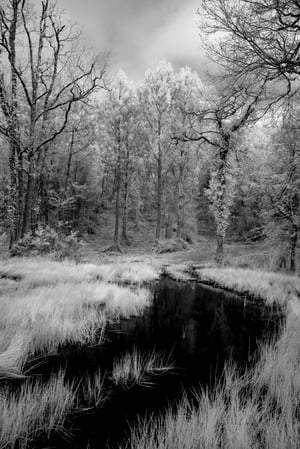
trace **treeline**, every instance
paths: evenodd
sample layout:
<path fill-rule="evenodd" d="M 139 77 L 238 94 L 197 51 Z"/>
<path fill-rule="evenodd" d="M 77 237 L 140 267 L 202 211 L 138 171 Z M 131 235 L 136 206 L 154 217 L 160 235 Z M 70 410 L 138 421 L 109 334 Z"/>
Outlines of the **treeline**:
<path fill-rule="evenodd" d="M 35 233 L 40 224 L 68 233 L 75 229 L 85 234 L 97 232 L 101 215 L 109 211 L 114 217 L 111 250 L 131 243 L 129 229 L 139 229 L 143 223 L 154 219 L 153 240 L 176 237 L 190 242 L 203 232 L 213 233 L 217 240 L 217 260 L 222 262 L 224 241 L 228 237 L 250 242 L 268 238 L 281 247 L 291 269 L 295 270 L 299 223 L 299 120 L 297 95 L 288 103 L 272 111 L 266 87 L 269 81 L 264 77 L 244 78 L 232 85 L 225 77 L 214 84 L 206 84 L 188 66 L 176 71 L 164 60 L 155 68 L 146 72 L 143 83 L 132 83 L 122 71 L 111 78 L 107 77 L 105 55 L 95 56 L 88 52 L 76 28 L 69 25 L 48 0 L 42 1 L 40 10 L 33 13 L 27 1 L 8 0 L 0 7 L 1 45 L 0 101 L 1 169 L 0 204 L 2 228 L 8 233 L 11 248 L 28 233 Z"/>

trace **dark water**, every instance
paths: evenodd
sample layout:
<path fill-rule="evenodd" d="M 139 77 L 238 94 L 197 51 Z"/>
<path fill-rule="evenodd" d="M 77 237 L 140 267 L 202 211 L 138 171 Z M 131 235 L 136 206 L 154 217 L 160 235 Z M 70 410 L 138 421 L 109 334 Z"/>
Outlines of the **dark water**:
<path fill-rule="evenodd" d="M 144 416 L 149 413 L 159 413 L 167 407 L 179 401 L 183 392 L 200 385 L 212 387 L 222 372 L 225 361 L 231 360 L 245 368 L 257 347 L 257 342 L 278 329 L 280 319 L 278 314 L 263 306 L 251 303 L 244 303 L 242 299 L 231 294 L 197 284 L 182 284 L 167 280 L 162 280 L 155 291 L 153 304 L 142 317 L 125 320 L 108 328 L 105 345 L 92 347 L 69 347 L 62 349 L 59 355 L 47 359 L 35 372 L 46 375 L 62 366 L 66 366 L 68 379 L 82 379 L 100 369 L 102 373 L 106 373 L 107 387 L 110 391 L 110 397 L 102 408 L 73 416 L 70 424 L 75 437 L 70 442 L 53 440 L 48 447 L 62 448 L 87 449 L 88 442 L 91 448 L 118 447 L 128 434 L 130 425 L 134 423 L 137 416 Z M 146 353 L 154 349 L 171 355 L 176 371 L 155 378 L 155 386 L 151 387 L 136 386 L 127 390 L 115 387 L 109 379 L 115 357 L 119 357 L 135 348 Z"/>

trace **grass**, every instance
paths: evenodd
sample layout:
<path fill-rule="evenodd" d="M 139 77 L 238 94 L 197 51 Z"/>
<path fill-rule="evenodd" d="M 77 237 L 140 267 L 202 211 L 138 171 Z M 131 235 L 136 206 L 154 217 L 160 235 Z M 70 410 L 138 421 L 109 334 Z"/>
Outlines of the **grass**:
<path fill-rule="evenodd" d="M 44 434 L 48 437 L 53 432 L 57 432 L 67 436 L 65 426 L 66 418 L 73 409 L 75 405 L 76 392 L 73 385 L 65 384 L 64 377 L 64 372 L 60 372 L 51 377 L 47 382 L 40 380 L 33 381 L 28 379 L 21 385 L 20 390 L 16 392 L 12 387 L 1 388 L 0 393 L 0 449 L 17 447 L 21 449 L 25 448 L 40 436 Z"/>
<path fill-rule="evenodd" d="M 269 304 L 276 303 L 282 305 L 286 305 L 290 302 L 292 307 L 296 307 L 300 293 L 300 278 L 295 275 L 291 275 L 238 268 L 205 268 L 196 270 L 199 277 L 200 281 L 208 282 L 214 284 L 219 287 L 232 290 L 238 293 L 247 294 L 255 297 L 264 299 Z"/>
<path fill-rule="evenodd" d="M 74 262 L 68 261 L 58 262 L 41 258 L 27 259 L 29 258 L 18 258 L 0 262 L 0 277 L 12 278 L 19 277 L 23 280 L 24 287 L 31 288 L 43 285 L 51 285 L 64 282 L 75 283 L 86 281 L 88 282 L 98 280 L 108 283 L 124 283 L 140 285 L 154 281 L 158 279 L 159 271 L 150 264 L 140 263 L 119 263 L 98 265 L 90 263 L 77 264 Z"/>
<path fill-rule="evenodd" d="M 93 408 L 97 408 L 104 404 L 110 394 L 105 390 L 104 384 L 105 380 L 100 371 L 98 370 L 92 377 L 88 375 L 86 379 L 84 379 L 83 384 L 83 400 L 87 405 L 87 409 Z"/>
<path fill-rule="evenodd" d="M 133 289 L 110 283 L 107 280 L 118 278 L 138 280 L 138 273 L 137 267 L 119 269 L 115 267 L 114 275 L 105 273 L 104 268 L 91 265 L 76 265 L 69 262 L 60 263 L 51 261 L 29 261 L 27 265 L 24 261 L 17 260 L 0 267 L 0 272 L 11 279 L 4 279 L 4 286 L 0 278 L 0 304 L 1 308 L 0 323 L 0 377 L 7 376 L 13 377 L 21 373 L 27 361 L 37 354 L 57 351 L 59 346 L 71 343 L 83 344 L 88 342 L 99 343 L 95 338 L 99 333 L 99 329 L 103 329 L 108 321 L 140 314 L 150 301 L 150 291 L 144 288 L 137 288 Z M 145 279 L 146 269 L 142 268 L 142 275 L 139 280 Z M 20 281 L 11 281 L 15 277 L 20 277 Z M 150 280 L 150 269 L 147 275 Z M 100 281 L 100 271 L 103 275 Z"/>
<path fill-rule="evenodd" d="M 236 368 L 227 365 L 223 378 L 213 391 L 201 390 L 195 393 L 193 400 L 184 399 L 175 410 L 170 410 L 157 418 L 141 421 L 133 431 L 126 449 L 262 449 L 298 449 L 300 438 L 299 405 L 300 399 L 300 345 L 300 318 L 290 314 L 285 328 L 278 342 L 272 342 L 262 347 L 259 361 L 254 367 L 241 377 Z"/>
<path fill-rule="evenodd" d="M 122 358 L 114 360 L 112 375 L 112 380 L 115 385 L 121 386 L 126 389 L 127 389 L 137 384 L 145 386 L 153 386 L 155 377 L 163 374 L 174 369 L 174 365 L 171 360 L 170 356 L 166 358 L 161 352 L 153 351 L 147 354 L 143 354 L 135 348 L 134 348 L 132 352 L 127 352 Z"/>

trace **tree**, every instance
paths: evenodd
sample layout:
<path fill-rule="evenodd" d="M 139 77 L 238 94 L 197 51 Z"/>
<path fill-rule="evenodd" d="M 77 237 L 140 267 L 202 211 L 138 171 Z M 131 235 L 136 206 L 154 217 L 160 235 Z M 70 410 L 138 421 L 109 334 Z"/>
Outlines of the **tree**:
<path fill-rule="evenodd" d="M 68 123 L 73 105 L 80 101 L 86 101 L 97 88 L 102 87 L 105 70 L 105 61 L 99 57 L 89 56 L 80 43 L 80 35 L 73 25 L 64 24 L 54 5 L 48 0 L 41 1 L 41 9 L 38 15 L 31 11 L 31 6 L 27 0 L 7 0 L 0 6 L 0 42 L 2 67 L 0 71 L 0 101 L 1 105 L 0 132 L 9 141 L 10 151 L 9 162 L 10 176 L 9 212 L 10 246 L 21 236 L 32 229 L 32 212 L 36 202 L 36 180 L 46 154 L 50 146 L 64 131 Z"/>
<path fill-rule="evenodd" d="M 111 152 L 114 175 L 115 215 L 115 219 L 113 243 L 109 249 L 120 252 L 120 219 L 121 221 L 122 189 L 124 194 L 123 199 L 123 217 L 122 236 L 125 244 L 127 239 L 127 215 L 130 161 L 131 145 L 131 135 L 134 123 L 133 119 L 135 112 L 135 93 L 132 85 L 127 78 L 124 72 L 120 71 L 117 75 L 113 83 L 107 99 L 102 106 L 102 110 L 101 115 L 103 120 L 101 132 L 101 137 Z"/>
<path fill-rule="evenodd" d="M 193 128 L 182 137 L 184 141 L 201 141 L 207 144 L 214 149 L 214 162 L 211 168 L 209 187 L 207 193 L 210 200 L 210 208 L 215 220 L 217 241 L 216 257 L 216 261 L 220 263 L 223 261 L 224 253 L 224 242 L 234 198 L 235 178 L 234 168 L 231 162 L 232 156 L 232 152 L 238 144 L 239 133 L 249 122 L 257 119 L 255 108 L 259 100 L 264 89 L 265 82 L 258 89 L 256 88 L 252 91 L 248 88 L 238 86 L 210 98 L 210 105 L 199 113 L 193 113 L 198 117 L 199 123 L 197 128 Z"/>
<path fill-rule="evenodd" d="M 221 65 L 224 69 L 225 76 L 239 83 L 241 79 L 250 79 L 254 82 L 265 80 L 276 84 L 276 88 L 269 92 L 271 101 L 276 101 L 298 90 L 298 83 L 300 71 L 300 6 L 298 0 L 201 0 L 202 8 L 198 12 L 201 17 L 200 29 L 207 35 L 214 34 L 213 40 L 206 40 L 204 44 L 207 48 L 209 55 Z"/>
<path fill-rule="evenodd" d="M 285 254 L 280 255 L 287 261 L 287 264 L 291 271 L 296 271 L 296 250 L 299 236 L 300 214 L 300 154 L 298 142 L 300 135 L 300 130 L 298 116 L 299 107 L 289 108 L 286 114 L 281 121 L 278 129 L 273 133 L 273 145 L 274 151 L 270 156 L 266 166 L 265 183 L 266 184 L 265 193 L 266 199 L 265 212 L 267 219 L 267 228 L 266 232 L 274 238 L 275 237 L 277 246 L 283 244 L 285 248 Z"/>
<path fill-rule="evenodd" d="M 197 155 L 199 148 L 199 143 L 195 142 L 184 142 L 178 139 L 173 149 L 172 163 L 176 195 L 175 199 L 177 204 L 176 236 L 182 238 L 192 238 L 187 231 L 188 221 L 193 222 L 192 218 L 188 213 L 189 205 L 193 199 L 193 195 L 197 184 L 195 178 L 199 165 Z M 173 136 L 184 135 L 191 126 L 191 120 L 195 120 L 194 114 L 196 110 L 198 114 L 206 107 L 206 102 L 204 92 L 206 88 L 196 73 L 192 71 L 190 67 L 183 67 L 174 76 L 172 87 L 172 94 L 174 106 L 174 111 L 172 123 L 172 132 Z"/>
<path fill-rule="evenodd" d="M 141 110 L 143 117 L 143 124 L 148 146 L 149 155 L 155 166 L 156 176 L 155 174 L 156 192 L 156 222 L 155 239 L 159 240 L 161 235 L 163 204 L 163 198 L 165 178 L 168 165 L 168 156 L 172 145 L 173 145 L 171 128 L 173 107 L 172 90 L 172 80 L 174 75 L 172 66 L 164 60 L 153 70 L 147 70 L 145 80 L 139 92 L 139 99 Z"/>

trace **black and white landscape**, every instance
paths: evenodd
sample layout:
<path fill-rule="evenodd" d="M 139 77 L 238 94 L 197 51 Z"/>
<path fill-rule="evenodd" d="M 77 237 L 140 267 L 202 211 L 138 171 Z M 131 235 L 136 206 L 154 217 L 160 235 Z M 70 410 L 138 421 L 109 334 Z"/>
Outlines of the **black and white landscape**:
<path fill-rule="evenodd" d="M 297 449 L 300 445 L 300 253 L 300 4 L 295 0 L 135 0 L 56 0 L 0 0 L 0 449 L 105 449 Z"/>

